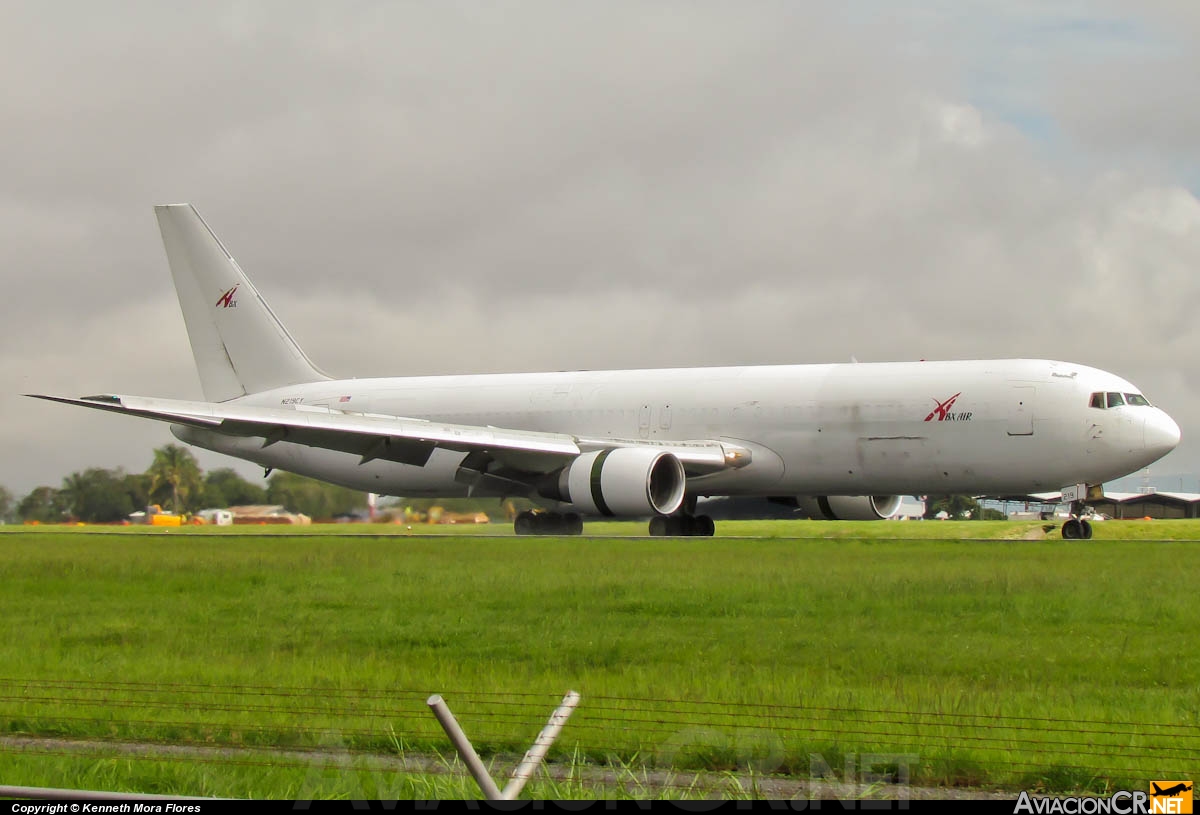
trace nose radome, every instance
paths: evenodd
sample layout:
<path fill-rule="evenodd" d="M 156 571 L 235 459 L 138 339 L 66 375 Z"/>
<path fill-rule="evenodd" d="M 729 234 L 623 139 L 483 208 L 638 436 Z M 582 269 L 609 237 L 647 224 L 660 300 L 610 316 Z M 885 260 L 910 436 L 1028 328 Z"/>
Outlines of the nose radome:
<path fill-rule="evenodd" d="M 1180 429 L 1176 422 L 1162 410 L 1156 410 L 1154 414 L 1146 418 L 1144 430 L 1144 443 L 1147 451 L 1156 453 L 1161 456 L 1171 451 L 1179 444 L 1181 437 Z"/>

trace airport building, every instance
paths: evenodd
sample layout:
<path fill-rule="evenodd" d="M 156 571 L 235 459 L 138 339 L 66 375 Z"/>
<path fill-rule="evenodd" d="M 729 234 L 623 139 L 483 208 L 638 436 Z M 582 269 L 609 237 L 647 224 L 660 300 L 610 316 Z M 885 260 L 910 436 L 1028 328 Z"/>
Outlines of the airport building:
<path fill-rule="evenodd" d="M 1192 519 L 1200 517 L 1200 494 L 1175 492 L 1127 493 L 1112 492 L 1105 494 L 1103 500 L 1092 502 L 1095 511 L 1116 519 L 1124 519 L 1149 517 L 1159 519 Z"/>
<path fill-rule="evenodd" d="M 1089 503 L 1095 512 L 1114 519 L 1137 519 L 1149 517 L 1155 519 L 1191 519 L 1200 518 L 1200 494 L 1168 491 L 1130 492 L 1106 492 L 1104 498 Z M 1028 509 L 1037 508 L 1063 509 L 1060 492 L 1050 493 L 1040 493 L 1022 496 L 1004 496 L 1000 501 L 1005 504 L 1005 512 L 1012 517 L 1011 504 L 1015 502 L 1023 503 Z"/>

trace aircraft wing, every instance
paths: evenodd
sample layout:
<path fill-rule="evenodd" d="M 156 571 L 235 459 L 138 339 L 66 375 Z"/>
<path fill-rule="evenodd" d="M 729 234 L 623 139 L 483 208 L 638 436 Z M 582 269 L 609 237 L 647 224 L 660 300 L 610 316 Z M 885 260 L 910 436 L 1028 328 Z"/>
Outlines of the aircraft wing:
<path fill-rule="evenodd" d="M 386 459 L 422 467 L 436 448 L 473 454 L 463 466 L 486 465 L 490 460 L 519 473 L 550 473 L 584 452 L 619 447 L 650 447 L 675 454 L 691 477 L 749 464 L 750 452 L 739 446 L 712 440 L 676 441 L 579 437 L 567 434 L 454 424 L 377 414 L 352 413 L 324 407 L 299 405 L 283 408 L 118 395 L 103 395 L 74 398 L 26 394 L 31 397 L 199 428 L 237 437 L 263 437 L 265 446 L 281 441 L 361 455 L 363 463 L 375 459 Z"/>

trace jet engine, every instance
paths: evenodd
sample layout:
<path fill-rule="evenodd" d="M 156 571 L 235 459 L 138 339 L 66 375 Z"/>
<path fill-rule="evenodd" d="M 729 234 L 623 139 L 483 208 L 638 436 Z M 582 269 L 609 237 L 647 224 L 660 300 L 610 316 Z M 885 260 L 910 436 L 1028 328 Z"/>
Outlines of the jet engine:
<path fill-rule="evenodd" d="M 686 476 L 681 462 L 673 454 L 657 450 L 637 448 L 614 448 L 582 454 L 539 486 L 539 494 L 547 498 L 571 504 L 585 514 L 620 516 L 670 515 L 679 509 L 684 499 Z"/>
<path fill-rule="evenodd" d="M 899 511 L 902 501 L 902 496 L 806 496 L 797 498 L 798 506 L 812 519 L 835 520 L 876 520 L 889 518 Z"/>

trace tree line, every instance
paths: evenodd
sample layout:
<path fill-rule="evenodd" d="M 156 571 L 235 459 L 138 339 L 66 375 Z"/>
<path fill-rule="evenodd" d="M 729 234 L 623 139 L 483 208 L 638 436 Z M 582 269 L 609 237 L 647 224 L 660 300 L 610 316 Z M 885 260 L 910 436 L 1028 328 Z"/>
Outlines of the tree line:
<path fill-rule="evenodd" d="M 61 487 L 39 486 L 18 500 L 5 488 L 0 485 L 0 521 L 52 523 L 68 521 L 95 523 L 118 522 L 153 503 L 178 513 L 193 513 L 202 509 L 255 504 L 283 505 L 290 512 L 302 513 L 318 520 L 366 508 L 366 494 L 282 471 L 274 472 L 264 486 L 246 480 L 231 468 L 220 468 L 204 473 L 193 456 L 185 447 L 169 444 L 154 451 L 150 466 L 144 473 L 127 473 L 121 469 L 90 468 L 64 477 Z M 1004 519 L 1003 513 L 983 507 L 970 495 L 928 496 L 925 517 L 933 518 L 943 510 L 952 518 Z M 459 499 L 458 503 L 444 500 L 435 502 L 455 510 L 495 512 L 495 506 L 480 507 L 478 499 Z M 434 501 L 410 502 L 418 509 Z"/>
<path fill-rule="evenodd" d="M 245 480 L 232 468 L 220 468 L 204 473 L 191 453 L 184 447 L 171 444 L 154 450 L 152 463 L 144 473 L 128 473 L 121 469 L 91 468 L 65 476 L 60 487 L 38 486 L 18 500 L 5 488 L 0 485 L 0 521 L 52 523 L 67 521 L 98 523 L 118 522 L 153 503 L 178 513 L 192 513 L 202 509 L 257 504 L 283 505 L 288 511 L 302 513 L 314 518 L 326 518 L 366 507 L 366 494 L 281 471 L 273 473 L 264 486 Z"/>
<path fill-rule="evenodd" d="M 927 496 L 925 504 L 926 508 L 923 518 L 928 519 L 935 519 L 941 512 L 945 511 L 950 519 L 993 520 L 1006 520 L 1006 515 L 998 510 L 991 508 L 986 508 L 976 499 L 967 495 L 949 495 L 945 496 Z"/>

